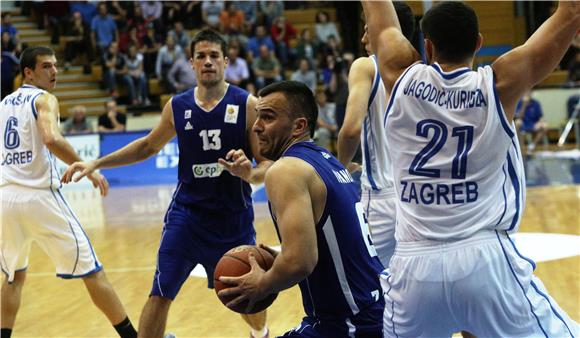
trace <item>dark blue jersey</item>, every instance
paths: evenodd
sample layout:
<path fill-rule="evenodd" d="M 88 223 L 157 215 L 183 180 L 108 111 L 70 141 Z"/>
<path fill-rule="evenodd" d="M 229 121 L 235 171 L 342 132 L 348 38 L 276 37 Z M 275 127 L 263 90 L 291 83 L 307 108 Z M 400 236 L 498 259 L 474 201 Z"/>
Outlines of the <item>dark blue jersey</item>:
<path fill-rule="evenodd" d="M 206 111 L 195 102 L 194 88 L 173 97 L 172 104 L 173 113 L 179 148 L 178 189 L 175 199 L 179 202 L 201 208 L 216 210 L 238 211 L 251 208 L 251 188 L 248 183 L 237 177 L 233 176 L 218 164 L 218 158 L 224 158 L 229 150 L 242 148 L 251 160 L 251 151 L 247 140 L 246 125 L 246 105 L 249 93 L 233 85 L 229 85 L 223 98 L 211 111 Z"/>
<path fill-rule="evenodd" d="M 299 284 L 301 290 L 304 308 L 307 315 L 325 319 L 347 318 L 357 314 L 379 300 L 382 296 L 379 275 L 383 268 L 370 239 L 369 229 L 363 214 L 363 209 L 357 197 L 357 185 L 342 164 L 325 149 L 317 146 L 312 142 L 298 142 L 287 149 L 283 156 L 297 157 L 307 162 L 314 168 L 325 184 L 327 191 L 326 205 L 320 220 L 316 225 L 318 261 L 312 273 Z"/>

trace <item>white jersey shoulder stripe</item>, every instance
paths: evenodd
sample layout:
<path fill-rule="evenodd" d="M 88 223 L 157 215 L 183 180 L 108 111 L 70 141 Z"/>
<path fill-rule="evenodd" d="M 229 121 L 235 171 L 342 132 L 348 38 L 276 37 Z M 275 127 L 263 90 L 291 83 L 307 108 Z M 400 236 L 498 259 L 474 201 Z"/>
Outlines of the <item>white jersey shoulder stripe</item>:
<path fill-rule="evenodd" d="M 370 94 L 367 106 L 367 110 L 369 106 L 370 107 L 376 95 L 381 79 L 379 70 L 377 64 L 376 56 L 375 55 L 371 55 L 370 57 L 373 62 L 372 61 L 375 71 L 375 75 L 373 79 L 371 94 Z"/>
<path fill-rule="evenodd" d="M 38 113 L 37 110 L 35 106 L 35 102 L 38 97 L 43 94 L 45 93 L 41 92 L 40 92 L 33 97 L 31 101 L 31 110 L 35 119 L 39 118 L 38 117 Z"/>
<path fill-rule="evenodd" d="M 497 92 L 495 74 L 492 70 L 493 93 L 494 99 L 496 104 L 497 110 L 501 124 L 503 128 L 506 132 L 509 137 L 513 138 L 515 134 L 509 125 L 510 125 L 507 119 L 499 98 L 499 96 Z"/>
<path fill-rule="evenodd" d="M 448 73 L 444 72 L 437 63 L 431 64 L 431 65 L 437 72 L 442 77 L 446 80 L 450 80 L 460 76 L 471 71 L 472 70 L 466 67 L 458 69 Z"/>

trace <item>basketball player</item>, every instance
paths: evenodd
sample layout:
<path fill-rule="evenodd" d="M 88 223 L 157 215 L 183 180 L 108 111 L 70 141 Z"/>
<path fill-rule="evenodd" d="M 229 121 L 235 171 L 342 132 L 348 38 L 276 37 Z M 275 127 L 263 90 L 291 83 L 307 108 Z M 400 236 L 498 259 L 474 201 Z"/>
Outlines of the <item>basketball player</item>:
<path fill-rule="evenodd" d="M 266 273 L 261 269 L 252 255 L 250 259 L 252 270 L 242 277 L 221 277 L 220 280 L 234 286 L 220 291 L 220 295 L 240 295 L 227 305 L 232 306 L 248 298 L 250 306 L 270 293 L 275 293 L 299 283 L 306 316 L 298 327 L 286 333 L 284 337 L 382 337 L 382 317 L 384 303 L 378 275 L 382 267 L 372 244 L 363 213 L 363 208 L 358 199 L 356 184 L 344 166 L 324 148 L 315 145 L 312 140 L 317 120 L 317 107 L 313 94 L 304 83 L 292 81 L 285 81 L 269 85 L 260 91 L 257 109 L 258 116 L 253 128 L 260 141 L 260 152 L 264 157 L 276 161 L 267 172 L 265 182 L 271 212 L 282 246 L 281 252 L 277 255 L 271 268 Z"/>
<path fill-rule="evenodd" d="M 192 270 L 198 263 L 204 265 L 208 278 L 208 287 L 213 287 L 213 271 L 221 256 L 230 249 L 243 244 L 255 244 L 255 232 L 253 226 L 253 212 L 250 183 L 257 183 L 263 180 L 265 170 L 271 162 L 262 160 L 258 153 L 257 137 L 251 130 L 255 117 L 256 98 L 245 91 L 224 81 L 224 71 L 228 61 L 226 57 L 226 42 L 219 34 L 211 30 L 201 30 L 191 42 L 192 62 L 198 81 L 198 86 L 173 97 L 164 107 L 160 123 L 146 136 L 104 157 L 88 163 L 75 163 L 64 173 L 63 182 L 69 182 L 75 172 L 80 171 L 79 178 L 99 168 L 108 168 L 131 164 L 145 159 L 157 153 L 177 134 L 179 150 L 179 175 L 177 188 L 167 213 L 159 250 L 157 267 L 150 296 L 142 312 L 139 325 L 139 337 L 162 337 L 170 305 Z M 257 338 L 268 336 L 266 325 L 266 311 L 252 315 L 242 315 L 252 328 L 252 336 Z M 240 158 L 241 149 L 250 154 L 256 154 L 257 166 L 253 169 L 246 157 Z"/>
<path fill-rule="evenodd" d="M 387 156 L 387 148 L 383 124 L 386 107 L 389 96 L 381 80 L 376 61 L 376 56 L 372 55 L 368 38 L 367 25 L 361 41 L 370 57 L 359 57 L 353 64 L 349 73 L 349 94 L 346 110 L 345 121 L 339 133 L 338 140 L 338 158 L 344 166 L 348 166 L 353 159 L 360 143 L 362 148 L 361 200 L 370 227 L 372 240 L 383 266 L 387 267 L 395 248 L 395 241 L 394 237 L 396 217 L 395 202 L 395 195 L 390 168 Z M 395 9 L 405 37 L 410 40 L 414 35 L 415 21 L 411 8 L 404 2 L 394 2 Z"/>
<path fill-rule="evenodd" d="M 21 55 L 20 66 L 24 84 L 0 103 L 0 127 L 3 132 L 0 192 L 2 215 L 0 242 L 0 262 L 2 270 L 7 276 L 2 285 L 1 296 L 1 338 L 10 337 L 20 304 L 22 289 L 25 279 L 31 242 L 36 241 L 40 248 L 48 254 L 56 266 L 56 276 L 66 279 L 82 278 L 93 302 L 107 317 L 121 337 L 136 337 L 136 332 L 127 316 L 124 308 L 104 273 L 91 244 L 76 216 L 60 192 L 59 175 L 56 168 L 55 156 L 69 164 L 81 159 L 60 133 L 58 125 L 59 117 L 59 102 L 49 91 L 55 88 L 57 71 L 55 52 L 47 47 L 36 46 L 25 49 Z M 109 184 L 104 177 L 96 172 L 86 176 L 100 191 L 103 196 L 107 194 Z"/>
<path fill-rule="evenodd" d="M 429 65 L 421 63 L 417 52 L 401 33 L 391 2 L 363 2 L 372 50 L 377 54 L 381 77 L 391 96 L 387 109 L 386 132 L 397 197 L 396 249 L 388 272 L 381 278 L 386 291 L 385 335 L 391 337 L 443 337 L 463 328 L 480 337 L 578 337 L 579 328 L 547 293 L 541 281 L 533 275 L 534 263 L 519 254 L 510 235 L 518 229 L 525 202 L 525 182 L 521 155 L 513 122 L 514 111 L 519 98 L 554 69 L 580 27 L 580 2 L 561 2 L 557 10 L 524 44 L 501 56 L 492 65 L 471 70 L 475 53 L 482 43 L 475 12 L 463 2 L 439 2 L 426 12 L 421 23 Z"/>

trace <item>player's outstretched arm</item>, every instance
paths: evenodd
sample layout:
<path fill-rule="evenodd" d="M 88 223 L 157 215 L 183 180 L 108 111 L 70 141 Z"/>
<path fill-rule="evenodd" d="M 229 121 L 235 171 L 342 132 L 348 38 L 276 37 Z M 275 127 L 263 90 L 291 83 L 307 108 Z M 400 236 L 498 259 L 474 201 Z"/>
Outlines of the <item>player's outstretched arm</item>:
<path fill-rule="evenodd" d="M 346 111 L 343 125 L 338 134 L 338 159 L 346 168 L 354 157 L 360 143 L 360 137 L 363 123 L 368 107 L 368 103 L 373 83 L 374 69 L 374 65 L 371 59 L 367 57 L 361 57 L 354 61 L 351 67 L 348 77 L 349 95 L 347 101 Z"/>
<path fill-rule="evenodd" d="M 402 33 L 395 10 L 391 1 L 379 1 L 363 0 L 362 3 L 366 19 L 371 47 L 372 51 L 377 55 L 381 77 L 388 92 L 391 92 L 395 82 L 407 67 L 420 59 L 420 55 Z"/>
<path fill-rule="evenodd" d="M 574 37 L 580 28 L 580 1 L 561 1 L 555 13 L 541 25 L 539 29 L 522 45 L 503 55 L 494 62 L 492 66 L 495 74 L 497 90 L 507 118 L 512 121 L 516 105 L 521 96 L 553 71 L 569 47 Z"/>
<path fill-rule="evenodd" d="M 233 286 L 219 292 L 220 297 L 238 295 L 235 299 L 226 305 L 230 307 L 249 299 L 249 306 L 257 300 L 263 299 L 267 295 L 289 288 L 298 283 L 310 274 L 316 265 L 318 260 L 315 226 L 314 222 L 313 207 L 309 190 L 309 185 L 313 176 L 317 177 L 312 167 L 302 160 L 288 157 L 277 161 L 267 172 L 265 182 L 268 196 L 275 215 L 282 240 L 282 249 L 277 255 L 271 268 L 265 272 L 258 266 L 254 259 L 250 256 L 250 262 L 252 266 L 250 273 L 240 277 L 220 277 L 220 281 Z"/>
<path fill-rule="evenodd" d="M 131 164 L 142 161 L 152 156 L 160 151 L 164 145 L 168 143 L 176 134 L 174 126 L 171 103 L 170 99 L 163 109 L 161 120 L 157 126 L 147 135 L 110 154 L 89 163 L 75 163 L 66 170 L 61 180 L 65 184 L 72 180 L 75 173 L 80 172 L 80 174 L 74 178 L 75 182 L 97 169 L 117 167 Z"/>

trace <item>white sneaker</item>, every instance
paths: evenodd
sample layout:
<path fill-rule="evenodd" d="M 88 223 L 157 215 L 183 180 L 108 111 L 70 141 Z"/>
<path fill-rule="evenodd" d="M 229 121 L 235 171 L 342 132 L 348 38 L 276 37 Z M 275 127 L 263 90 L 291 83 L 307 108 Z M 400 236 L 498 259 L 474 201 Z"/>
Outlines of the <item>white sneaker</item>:
<path fill-rule="evenodd" d="M 162 337 L 165 338 L 176 338 L 176 335 L 173 333 L 169 332 L 167 333 Z"/>

